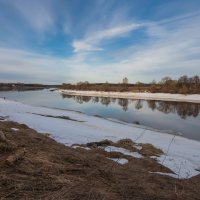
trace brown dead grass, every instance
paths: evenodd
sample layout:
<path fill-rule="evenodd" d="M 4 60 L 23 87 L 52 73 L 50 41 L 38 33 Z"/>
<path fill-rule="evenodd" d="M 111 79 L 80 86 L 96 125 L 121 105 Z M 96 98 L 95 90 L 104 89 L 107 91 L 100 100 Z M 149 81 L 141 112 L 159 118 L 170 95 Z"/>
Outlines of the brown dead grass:
<path fill-rule="evenodd" d="M 11 145 L 4 143 L 0 142 L 0 154 L 1 154 L 13 151 L 13 147 Z"/>
<path fill-rule="evenodd" d="M 162 154 L 163 153 L 162 150 L 155 148 L 153 145 L 149 144 L 141 144 L 139 145 L 143 147 L 142 148 L 139 152 L 144 156 L 148 157 L 153 156 L 158 156 Z"/>
<path fill-rule="evenodd" d="M 4 151 L 0 153 L 0 199 L 38 199 L 57 200 L 61 199 L 78 200 L 110 200 L 115 199 L 130 200 L 134 199 L 138 200 L 145 199 L 199 199 L 200 195 L 200 176 L 195 177 L 188 180 L 177 180 L 170 177 L 149 173 L 149 171 L 160 171 L 164 172 L 169 170 L 155 162 L 155 161 L 148 156 L 158 154 L 161 152 L 150 145 L 143 145 L 143 149 L 139 152 L 146 156 L 142 159 L 132 158 L 116 152 L 115 155 L 104 151 L 100 148 L 94 147 L 91 143 L 91 150 L 86 150 L 82 148 L 75 149 L 59 144 L 47 136 L 38 133 L 24 125 L 11 122 L 0 122 L 0 129 L 5 135 L 9 145 L 14 149 L 11 151 Z M 117 143 L 113 143 L 105 140 L 103 145 L 114 145 L 126 148 L 130 150 L 136 150 L 131 148 L 132 141 L 128 140 L 122 140 Z M 125 165 L 119 165 L 106 157 L 125 157 L 130 161 Z M 25 154 L 19 154 L 19 158 L 12 163 L 5 162 L 8 157 L 16 155 L 22 148 Z M 12 131 L 11 128 L 19 128 L 18 132 Z M 2 145 L 6 143 L 1 141 Z M 103 144 L 96 144 L 97 146 Z"/>

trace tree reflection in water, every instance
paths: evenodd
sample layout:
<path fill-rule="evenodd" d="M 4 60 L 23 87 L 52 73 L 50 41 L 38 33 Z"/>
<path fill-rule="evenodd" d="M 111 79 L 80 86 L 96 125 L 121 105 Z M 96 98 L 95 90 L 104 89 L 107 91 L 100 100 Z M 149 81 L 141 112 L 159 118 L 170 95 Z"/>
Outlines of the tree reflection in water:
<path fill-rule="evenodd" d="M 118 99 L 118 105 L 120 105 L 124 111 L 127 111 L 128 110 L 128 106 L 129 102 L 128 99 Z"/>
<path fill-rule="evenodd" d="M 111 102 L 111 98 L 107 97 L 103 97 L 105 98 L 100 98 L 100 101 L 102 105 L 108 106 Z"/>
<path fill-rule="evenodd" d="M 143 107 L 143 100 L 136 100 L 135 103 L 135 109 L 139 110 L 140 109 Z"/>
<path fill-rule="evenodd" d="M 74 99 L 77 103 L 81 104 L 85 102 L 100 103 L 103 105 L 108 106 L 111 104 L 115 104 L 117 102 L 118 105 L 125 111 L 127 111 L 130 104 L 134 104 L 134 108 L 138 110 L 143 108 L 144 104 L 145 101 L 147 105 L 152 111 L 156 110 L 166 114 L 173 113 L 175 113 L 179 115 L 182 119 L 186 119 L 186 118 L 191 116 L 196 117 L 199 115 L 200 109 L 200 104 L 195 103 L 179 102 L 160 101 L 150 100 L 137 100 L 119 99 L 107 97 L 99 97 L 79 96 L 62 94 L 62 97 L 65 98 Z"/>
<path fill-rule="evenodd" d="M 149 108 L 153 109 L 151 110 L 155 110 L 155 109 L 162 112 L 166 114 L 173 113 L 177 113 L 182 119 L 186 119 L 189 116 L 197 117 L 199 115 L 200 109 L 200 104 L 195 103 L 181 102 L 176 102 L 158 101 L 147 101 Z"/>

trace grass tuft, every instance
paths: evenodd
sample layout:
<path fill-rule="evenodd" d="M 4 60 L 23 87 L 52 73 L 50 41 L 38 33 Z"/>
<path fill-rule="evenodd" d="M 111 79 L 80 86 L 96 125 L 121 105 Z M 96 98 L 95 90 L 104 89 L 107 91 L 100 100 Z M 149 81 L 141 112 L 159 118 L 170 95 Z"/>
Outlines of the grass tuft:
<path fill-rule="evenodd" d="M 13 151 L 13 147 L 8 144 L 4 143 L 0 143 L 0 154 L 5 153 L 12 152 Z"/>

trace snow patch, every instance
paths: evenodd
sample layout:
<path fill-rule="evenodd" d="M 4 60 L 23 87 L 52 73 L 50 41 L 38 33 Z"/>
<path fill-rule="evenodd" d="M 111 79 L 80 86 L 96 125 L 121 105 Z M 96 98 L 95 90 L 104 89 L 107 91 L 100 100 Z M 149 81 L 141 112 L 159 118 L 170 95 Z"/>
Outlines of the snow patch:
<path fill-rule="evenodd" d="M 137 143 L 149 143 L 162 150 L 165 153 L 156 159 L 163 165 L 169 168 L 181 178 L 189 178 L 200 173 L 197 169 L 200 169 L 200 142 L 169 134 L 165 134 L 157 130 L 148 130 L 145 128 L 140 126 L 136 126 L 126 123 L 119 123 L 92 116 L 88 116 L 81 113 L 70 111 L 53 109 L 41 107 L 35 107 L 12 101 L 0 99 L 0 116 L 9 120 L 25 124 L 39 132 L 48 133 L 57 141 L 61 143 L 66 144 L 69 146 L 73 144 L 84 144 L 96 141 L 101 141 L 107 139 L 116 142 L 121 139 L 128 138 Z M 44 115 L 59 116 L 68 116 L 76 121 L 74 121 L 51 117 L 47 117 Z M 125 153 L 123 149 L 121 153 Z"/>
<path fill-rule="evenodd" d="M 88 147 L 86 147 L 75 145 L 73 145 L 72 148 L 76 148 L 74 149 L 81 148 L 87 150 L 92 150 Z"/>
<path fill-rule="evenodd" d="M 148 173 L 156 174 L 169 176 L 174 178 L 178 178 L 178 175 L 172 173 L 168 173 L 158 172 L 150 172 Z"/>
<path fill-rule="evenodd" d="M 128 160 L 123 158 L 118 158 L 120 159 L 116 158 L 107 158 L 114 161 L 118 163 L 118 164 L 122 164 L 123 165 L 128 163 Z"/>
<path fill-rule="evenodd" d="M 142 150 L 143 147 L 141 146 L 135 145 L 134 147 L 138 150 L 140 150 L 138 151 Z"/>
<path fill-rule="evenodd" d="M 174 169 L 172 171 L 174 172 L 176 176 L 173 176 L 180 179 L 184 179 L 191 178 L 191 177 L 199 174 L 199 170 L 198 172 L 195 167 L 196 165 L 189 161 L 181 157 L 173 156 L 168 156 L 162 155 L 156 159 L 161 164 L 165 166 L 170 169 Z"/>
<path fill-rule="evenodd" d="M 10 129 L 16 132 L 20 130 L 16 128 L 15 128 L 12 128 Z"/>
<path fill-rule="evenodd" d="M 131 156 L 135 158 L 143 158 L 143 156 L 137 152 L 131 152 L 128 150 L 120 147 L 110 146 L 106 146 L 108 147 L 104 148 L 105 151 L 110 152 L 119 152 L 125 155 Z"/>

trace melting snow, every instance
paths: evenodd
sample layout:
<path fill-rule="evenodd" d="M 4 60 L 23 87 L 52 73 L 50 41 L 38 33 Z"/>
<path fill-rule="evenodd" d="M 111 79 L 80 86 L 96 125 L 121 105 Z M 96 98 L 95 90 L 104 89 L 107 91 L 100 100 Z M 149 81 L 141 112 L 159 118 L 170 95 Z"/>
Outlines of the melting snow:
<path fill-rule="evenodd" d="M 23 123 L 40 132 L 52 134 L 50 136 L 59 142 L 70 146 L 73 144 L 81 144 L 108 139 L 115 142 L 121 139 L 128 138 L 138 143 L 149 143 L 163 150 L 164 154 L 157 158 L 158 162 L 171 169 L 180 178 L 189 178 L 200 173 L 197 169 L 200 169 L 200 142 L 169 134 L 164 134 L 157 130 L 152 130 L 144 127 L 136 126 L 132 124 L 124 123 L 119 123 L 96 117 L 84 115 L 84 114 L 71 111 L 67 111 L 55 109 L 51 109 L 42 107 L 35 107 L 12 101 L 0 99 L 0 116 L 19 123 Z M 48 117 L 43 115 L 60 116 L 67 116 L 78 121 L 71 121 L 58 118 Z M 79 121 L 85 121 L 83 122 L 77 122 Z"/>
<path fill-rule="evenodd" d="M 140 146 L 135 145 L 134 147 L 139 150 L 143 150 L 141 149 L 144 147 Z"/>
<path fill-rule="evenodd" d="M 19 131 L 19 129 L 15 128 L 11 128 L 11 130 L 15 131 Z"/>
<path fill-rule="evenodd" d="M 116 158 L 107 158 L 114 161 L 118 163 L 124 165 L 122 164 L 127 164 L 128 162 L 128 160 L 123 158 L 118 158 L 120 159 Z"/>
<path fill-rule="evenodd" d="M 108 146 L 104 149 L 104 150 L 108 152 L 119 152 L 125 155 L 127 155 L 137 158 L 143 158 L 143 156 L 137 152 L 131 152 L 128 150 L 120 147 Z"/>
<path fill-rule="evenodd" d="M 71 147 L 76 149 L 77 148 L 82 148 L 88 150 L 92 150 L 90 148 L 81 146 L 75 145 L 74 145 Z"/>
<path fill-rule="evenodd" d="M 142 93 L 124 92 L 113 92 L 95 91 L 87 91 L 69 90 L 59 90 L 57 91 L 64 94 L 73 95 L 88 96 L 103 97 L 122 98 L 134 99 L 153 100 L 175 101 L 185 102 L 189 102 L 200 103 L 200 95 L 198 94 L 187 95 L 179 94 L 161 93 L 150 93 L 146 92 Z"/>

